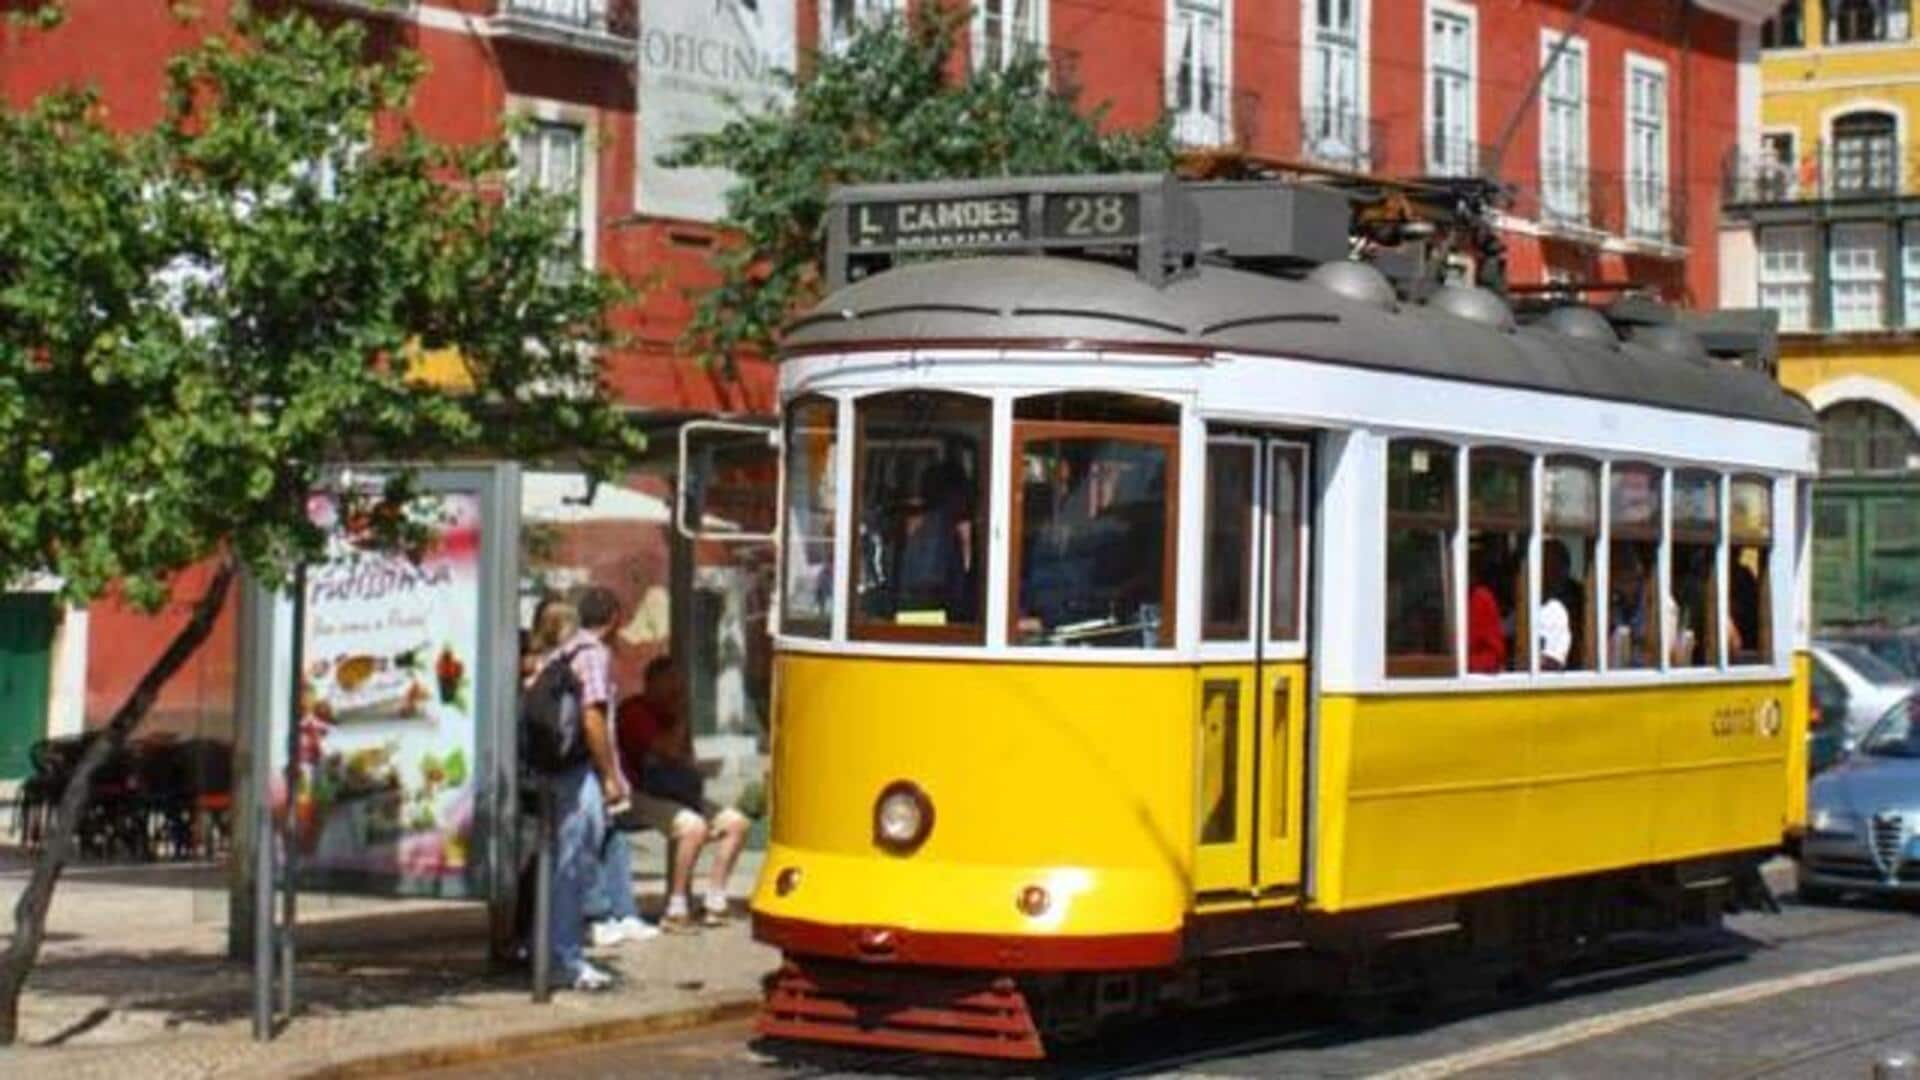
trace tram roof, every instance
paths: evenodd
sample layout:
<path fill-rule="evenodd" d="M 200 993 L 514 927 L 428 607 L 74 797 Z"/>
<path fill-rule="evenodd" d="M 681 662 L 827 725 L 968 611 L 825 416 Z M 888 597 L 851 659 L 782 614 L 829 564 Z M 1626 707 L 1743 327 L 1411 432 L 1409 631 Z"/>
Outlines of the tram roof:
<path fill-rule="evenodd" d="M 1071 341 L 1101 348 L 1156 348 L 1277 355 L 1415 375 L 1633 403 L 1809 428 L 1817 426 L 1811 407 L 1761 372 L 1704 356 L 1675 355 L 1627 342 L 1594 344 L 1533 324 L 1503 330 L 1418 303 L 1378 304 L 1347 298 L 1315 283 L 1208 264 L 1157 287 L 1128 268 L 1085 258 L 990 255 L 922 261 L 871 275 L 834 292 L 790 326 L 784 342 L 789 351 L 885 347 L 1060 346 Z"/>

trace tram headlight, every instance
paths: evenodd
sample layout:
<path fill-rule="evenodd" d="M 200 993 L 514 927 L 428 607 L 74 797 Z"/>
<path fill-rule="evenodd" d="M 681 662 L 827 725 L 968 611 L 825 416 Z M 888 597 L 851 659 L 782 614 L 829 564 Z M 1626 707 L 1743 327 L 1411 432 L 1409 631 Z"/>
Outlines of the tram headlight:
<path fill-rule="evenodd" d="M 915 784 L 903 780 L 889 784 L 881 793 L 874 808 L 874 840 L 878 846 L 895 854 L 909 854 L 920 847 L 931 832 L 934 816 L 932 804 L 923 791 Z"/>

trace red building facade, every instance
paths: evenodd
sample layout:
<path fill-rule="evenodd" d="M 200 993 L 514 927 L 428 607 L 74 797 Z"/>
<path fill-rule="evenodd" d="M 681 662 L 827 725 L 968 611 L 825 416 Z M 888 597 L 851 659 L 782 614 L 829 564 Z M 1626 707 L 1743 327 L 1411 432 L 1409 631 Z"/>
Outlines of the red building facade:
<path fill-rule="evenodd" d="M 1117 127 L 1139 127 L 1167 115 L 1186 147 L 1223 149 L 1262 162 L 1384 177 L 1487 176 L 1511 185 L 1515 196 L 1500 219 L 1513 283 L 1642 281 L 1693 307 L 1718 303 L 1718 168 L 1757 119 L 1757 28 L 1776 0 L 1222 0 L 972 0 L 971 62 L 990 64 L 1023 48 L 1044 49 L 1056 80 Z M 608 359 L 613 389 L 663 434 L 680 418 L 708 413 L 772 414 L 772 365 L 751 360 L 726 376 L 687 357 L 679 342 L 697 292 L 714 280 L 708 264 L 723 177 L 668 175 L 652 163 L 672 136 L 716 120 L 725 93 L 754 90 L 816 48 L 831 48 L 861 20 L 898 13 L 907 0 L 280 0 L 326 19 L 363 19 L 382 42 L 418 50 L 429 64 L 414 118 L 433 137 L 464 142 L 498 138 L 504 117 L 524 114 L 536 124 L 520 148 L 535 182 L 569 186 L 581 199 L 580 256 L 643 287 L 642 299 L 619 318 L 636 345 Z M 165 60 L 230 18 L 231 0 L 204 0 L 186 22 L 163 0 L 66 0 L 66 23 L 48 32 L 0 24 L 0 98 L 16 106 L 60 84 L 98 86 L 116 123 L 133 130 L 158 119 Z M 150 660 L 164 629 L 107 601 L 86 613 L 84 701 L 65 700 L 55 730 L 103 720 Z M 200 730 L 229 721 L 234 642 L 230 624 L 167 693 L 161 720 Z M 631 557 L 579 556 L 588 577 L 614 571 L 636 610 L 647 610 L 671 545 L 657 521 L 630 535 Z M 668 461 L 634 487 L 657 500 L 667 493 Z"/>

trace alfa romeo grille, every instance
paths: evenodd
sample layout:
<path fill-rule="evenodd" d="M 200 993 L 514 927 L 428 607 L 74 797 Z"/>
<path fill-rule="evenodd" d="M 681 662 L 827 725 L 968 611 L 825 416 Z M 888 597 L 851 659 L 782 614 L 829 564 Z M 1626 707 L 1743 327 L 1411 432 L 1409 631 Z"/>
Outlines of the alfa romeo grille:
<path fill-rule="evenodd" d="M 1881 871 L 1890 876 L 1899 871 L 1906 834 L 1905 822 L 1899 814 L 1875 814 L 1871 821 L 1870 840 L 1875 861 Z"/>

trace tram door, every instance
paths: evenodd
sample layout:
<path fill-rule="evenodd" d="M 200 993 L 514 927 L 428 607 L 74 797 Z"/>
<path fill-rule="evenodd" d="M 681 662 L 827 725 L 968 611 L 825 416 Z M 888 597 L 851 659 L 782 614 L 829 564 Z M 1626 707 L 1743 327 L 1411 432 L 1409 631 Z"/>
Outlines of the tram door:
<path fill-rule="evenodd" d="M 1308 661 L 1305 630 L 1310 486 L 1310 442 L 1301 436 L 1218 428 L 1209 434 L 1203 563 L 1203 641 L 1195 731 L 1196 745 L 1195 895 L 1199 906 L 1239 906 L 1255 900 L 1285 900 L 1299 895 L 1304 827 L 1304 756 Z"/>

